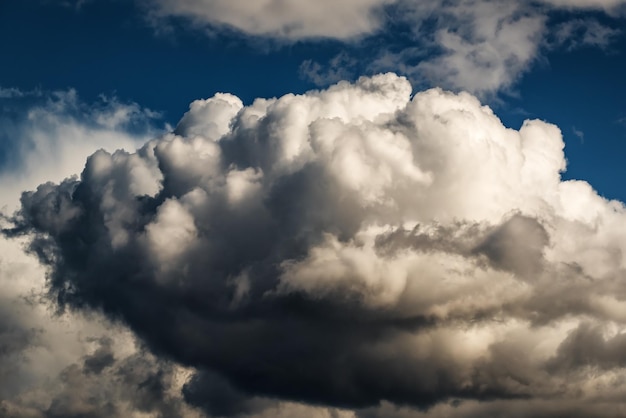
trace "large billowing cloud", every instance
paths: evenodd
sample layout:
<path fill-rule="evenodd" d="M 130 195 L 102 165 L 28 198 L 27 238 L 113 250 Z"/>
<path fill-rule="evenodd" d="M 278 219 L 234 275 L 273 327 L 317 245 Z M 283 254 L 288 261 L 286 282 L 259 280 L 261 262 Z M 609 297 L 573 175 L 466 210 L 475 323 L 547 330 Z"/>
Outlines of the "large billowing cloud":
<path fill-rule="evenodd" d="M 620 202 L 603 200 L 586 182 L 559 179 L 566 166 L 560 129 L 543 121 L 528 121 L 518 130 L 509 129 L 473 96 L 432 89 L 412 96 L 410 82 L 391 73 L 304 94 L 257 100 L 248 107 L 228 93 L 193 102 L 174 131 L 147 143 L 135 153 L 98 151 L 90 156 L 80 178 L 42 185 L 22 196 L 22 206 L 5 234 L 27 234 L 31 249 L 49 267 L 48 292 L 63 308 L 100 313 L 129 326 L 157 357 L 197 370 L 180 391 L 186 401 L 213 416 L 279 416 L 286 411 L 314 416 L 523 416 L 613 416 L 624 400 L 626 299 L 624 250 L 626 210 Z M 65 374 L 89 375 L 86 370 L 104 364 L 102 355 Z M 342 410 L 330 410 L 306 405 L 324 405 Z M 15 345 L 31 337 L 19 335 Z"/>

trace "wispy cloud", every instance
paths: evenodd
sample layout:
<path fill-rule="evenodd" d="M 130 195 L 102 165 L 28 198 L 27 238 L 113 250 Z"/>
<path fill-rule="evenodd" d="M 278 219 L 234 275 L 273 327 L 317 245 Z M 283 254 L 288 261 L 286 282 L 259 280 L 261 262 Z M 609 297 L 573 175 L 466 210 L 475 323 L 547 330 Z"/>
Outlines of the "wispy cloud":
<path fill-rule="evenodd" d="M 324 64 L 311 60 L 305 60 L 300 66 L 299 70 L 301 77 L 313 83 L 318 86 L 327 86 L 336 82 L 353 78 L 354 76 L 353 68 L 356 63 L 356 59 L 352 58 L 345 52 L 341 52 L 331 59 L 328 63 Z"/>
<path fill-rule="evenodd" d="M 567 21 L 556 26 L 556 28 L 553 33 L 553 39 L 551 47 L 564 47 L 571 50 L 586 46 L 604 49 L 608 48 L 615 40 L 619 36 L 622 34 L 621 30 L 604 25 L 597 20 L 592 18 L 582 19 L 579 18 Z"/>
<path fill-rule="evenodd" d="M 239 31 L 248 35 L 285 42 L 315 41 L 323 37 L 346 42 L 347 51 L 355 50 L 357 56 L 367 55 L 368 71 L 399 71 L 418 84 L 438 85 L 455 90 L 466 90 L 481 96 L 492 96 L 502 91 L 509 91 L 524 73 L 528 71 L 546 48 L 563 48 L 572 49 L 584 46 L 608 48 L 620 31 L 591 18 L 579 18 L 575 12 L 581 10 L 596 10 L 617 18 L 625 2 L 618 0 L 599 0 L 524 2 L 509 0 L 464 0 L 419 2 L 406 0 L 369 0 L 364 2 L 348 1 L 340 2 L 324 0 L 305 5 L 295 1 L 282 2 L 272 1 L 260 2 L 254 8 L 236 1 L 185 1 L 154 0 L 145 2 L 156 25 L 167 24 L 167 19 L 173 17 L 191 20 L 198 27 Z M 350 66 L 354 58 L 345 52 L 326 62 L 304 60 L 300 71 L 317 85 L 327 85 L 351 74 Z M 552 12 L 571 13 L 570 19 L 554 27 L 549 23 Z M 379 37 L 396 39 L 380 47 L 374 40 Z"/>
<path fill-rule="evenodd" d="M 14 87 L 4 87 L 0 86 L 0 99 L 13 99 L 35 97 L 41 97 L 44 93 L 39 89 L 28 90 L 24 90 Z"/>
<path fill-rule="evenodd" d="M 584 132 L 578 129 L 574 126 L 572 128 L 572 132 L 575 136 L 579 138 L 581 143 L 585 142 L 584 141 L 584 136 L 585 138 Z"/>

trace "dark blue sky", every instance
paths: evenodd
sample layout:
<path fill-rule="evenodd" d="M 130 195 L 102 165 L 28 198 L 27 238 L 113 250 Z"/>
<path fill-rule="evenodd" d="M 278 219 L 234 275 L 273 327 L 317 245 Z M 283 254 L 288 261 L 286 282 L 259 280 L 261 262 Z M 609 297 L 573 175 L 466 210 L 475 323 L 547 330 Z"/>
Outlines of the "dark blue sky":
<path fill-rule="evenodd" d="M 299 71 L 305 60 L 325 63 L 342 51 L 351 57 L 348 67 L 342 74 L 350 78 L 373 71 L 366 63 L 384 43 L 392 44 L 397 51 L 412 46 L 399 25 L 361 41 L 309 40 L 290 42 L 253 37 L 234 31 L 215 31 L 210 35 L 181 19 L 170 21 L 167 28 L 157 29 L 144 18 L 144 10 L 131 1 L 89 1 L 79 8 L 36 0 L 0 1 L 0 49 L 3 55 L 0 70 L 0 87 L 27 91 L 37 89 L 44 91 L 74 89 L 86 103 L 96 101 L 99 95 L 115 96 L 121 101 L 132 101 L 163 114 L 163 122 L 175 124 L 193 99 L 208 97 L 219 91 L 234 93 L 248 103 L 256 97 L 278 96 L 290 92 L 298 93 L 317 87 Z M 622 156 L 626 150 L 626 55 L 626 36 L 620 32 L 605 46 L 583 45 L 569 49 L 567 43 L 559 47 L 540 47 L 540 52 L 515 83 L 497 94 L 482 97 L 509 127 L 518 128 L 525 118 L 540 118 L 556 124 L 563 130 L 569 167 L 564 177 L 588 180 L 602 195 L 626 201 L 626 189 L 622 184 L 626 171 Z M 19 104 L 5 99 L 2 108 L 3 150 L 13 145 L 7 135 L 11 118 L 19 113 Z M 617 28 L 624 21 L 596 14 L 606 26 Z M 418 80 L 419 88 L 431 85 L 428 80 Z M 586 14 L 579 12 L 573 19 L 583 19 Z M 584 138 L 577 136 L 575 130 L 583 134 Z"/>

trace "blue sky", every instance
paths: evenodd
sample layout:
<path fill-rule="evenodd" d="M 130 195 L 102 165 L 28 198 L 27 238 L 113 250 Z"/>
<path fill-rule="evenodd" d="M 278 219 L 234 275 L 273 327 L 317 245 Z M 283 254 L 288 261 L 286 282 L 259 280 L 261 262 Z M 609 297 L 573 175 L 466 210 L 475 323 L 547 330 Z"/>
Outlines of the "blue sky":
<path fill-rule="evenodd" d="M 0 0 L 0 417 L 171 418 L 336 418 L 617 417 L 626 409 L 626 169 L 626 0 Z"/>
<path fill-rule="evenodd" d="M 387 47 L 400 52 L 421 43 L 406 34 L 412 22 L 386 23 L 389 27 L 355 39 L 282 39 L 270 36 L 254 36 L 235 29 L 208 29 L 181 18 L 156 23 L 146 18 L 146 9 L 138 3 L 129 1 L 88 1 L 84 3 L 28 0 L 20 2 L 3 2 L 0 6 L 0 40 L 4 58 L 0 71 L 0 86 L 25 91 L 47 91 L 75 89 L 81 99 L 88 103 L 96 101 L 99 95 L 113 96 L 162 113 L 161 123 L 175 124 L 193 99 L 210 97 L 216 92 L 231 92 L 249 104 L 255 97 L 275 97 L 290 92 L 299 93 L 334 82 L 341 78 L 353 79 L 377 71 L 369 65 L 377 53 Z M 621 180 L 626 174 L 621 158 L 626 146 L 626 83 L 623 76 L 626 72 L 626 36 L 621 30 L 623 18 L 596 10 L 544 11 L 550 27 L 569 21 L 593 20 L 612 31 L 609 36 L 597 35 L 600 43 L 585 42 L 586 33 L 598 32 L 598 28 L 586 29 L 583 25 L 558 44 L 553 33 L 548 35 L 536 54 L 508 85 L 499 85 L 484 94 L 483 101 L 491 106 L 508 127 L 518 128 L 525 118 L 539 118 L 556 124 L 563 130 L 569 167 L 564 177 L 587 179 L 606 197 L 626 200 Z M 345 58 L 338 61 L 340 72 L 316 85 L 302 70 L 307 61 L 325 65 L 340 54 Z M 445 80 L 435 81 L 420 76 L 411 78 L 417 90 L 437 85 L 458 90 L 473 86 L 455 84 Z M 432 48 L 423 47 L 423 55 L 406 60 L 412 65 L 432 58 Z M 404 61 L 400 58 L 395 69 L 392 64 L 381 69 L 403 72 Z M 4 98 L 4 108 L 20 105 Z"/>

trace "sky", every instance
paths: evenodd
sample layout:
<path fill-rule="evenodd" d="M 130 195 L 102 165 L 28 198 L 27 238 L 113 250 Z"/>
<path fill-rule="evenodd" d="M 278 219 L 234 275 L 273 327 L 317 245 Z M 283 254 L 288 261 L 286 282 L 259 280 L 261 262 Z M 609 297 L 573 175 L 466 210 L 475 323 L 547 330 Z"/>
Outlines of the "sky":
<path fill-rule="evenodd" d="M 626 415 L 626 189 L 622 186 L 626 171 L 621 157 L 626 148 L 626 3 L 622 0 L 317 0 L 0 0 L 0 379 L 0 417 L 346 417 L 617 417 Z"/>

